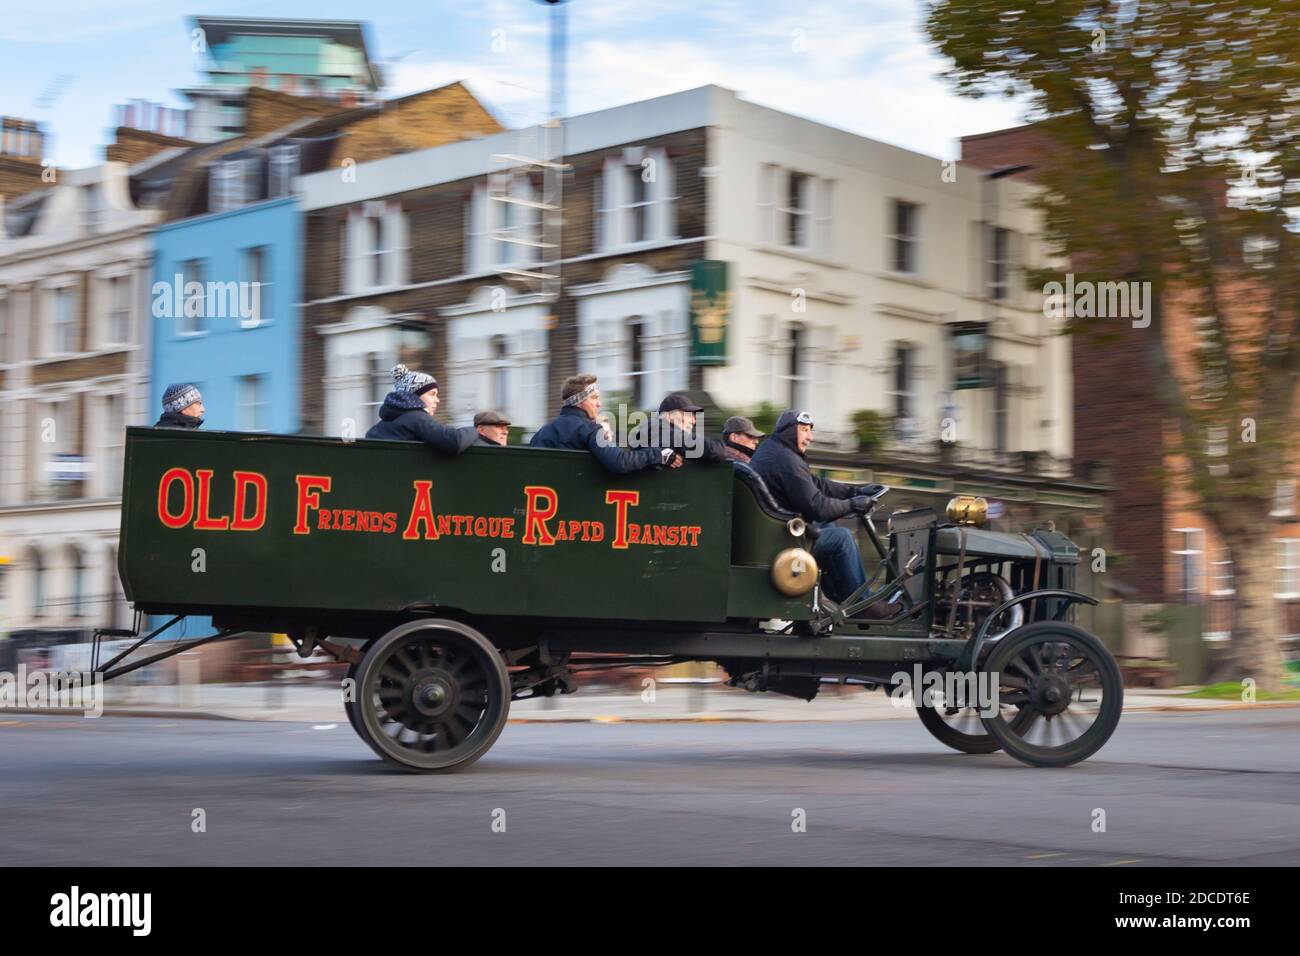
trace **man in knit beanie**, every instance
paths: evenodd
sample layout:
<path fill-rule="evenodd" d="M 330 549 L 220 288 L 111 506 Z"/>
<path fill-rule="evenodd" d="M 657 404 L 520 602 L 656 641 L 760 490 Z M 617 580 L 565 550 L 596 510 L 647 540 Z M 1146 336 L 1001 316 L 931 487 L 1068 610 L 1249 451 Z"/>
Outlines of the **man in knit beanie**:
<path fill-rule="evenodd" d="M 199 389 L 195 385 L 187 383 L 170 384 L 164 392 L 162 399 L 162 414 L 154 427 L 195 428 L 202 426 L 205 409 Z"/>
<path fill-rule="evenodd" d="M 366 435 L 366 439 L 421 441 L 444 455 L 458 455 L 476 442 L 478 434 L 473 427 L 453 428 L 437 421 L 433 416 L 439 404 L 438 383 L 432 375 L 410 370 L 400 363 L 391 370 L 395 385 L 385 398 L 379 412 L 380 421 L 370 428 Z"/>

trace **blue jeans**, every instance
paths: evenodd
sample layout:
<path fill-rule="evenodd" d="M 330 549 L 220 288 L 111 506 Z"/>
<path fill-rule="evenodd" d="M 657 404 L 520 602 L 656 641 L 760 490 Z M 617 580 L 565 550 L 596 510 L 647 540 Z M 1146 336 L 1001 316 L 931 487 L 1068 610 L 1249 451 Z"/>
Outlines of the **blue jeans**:
<path fill-rule="evenodd" d="M 831 523 L 824 525 L 813 547 L 812 552 L 824 574 L 822 583 L 824 592 L 830 600 L 841 603 L 866 582 L 865 573 L 855 537 L 849 529 Z"/>

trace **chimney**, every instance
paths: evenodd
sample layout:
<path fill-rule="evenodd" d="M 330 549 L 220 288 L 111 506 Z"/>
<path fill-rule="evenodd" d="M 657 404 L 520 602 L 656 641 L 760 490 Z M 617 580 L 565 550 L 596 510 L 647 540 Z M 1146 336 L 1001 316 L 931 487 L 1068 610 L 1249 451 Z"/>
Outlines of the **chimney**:
<path fill-rule="evenodd" d="M 44 132 L 36 121 L 3 115 L 0 119 L 0 197 L 12 198 L 49 185 L 43 179 L 43 156 L 46 144 Z"/>

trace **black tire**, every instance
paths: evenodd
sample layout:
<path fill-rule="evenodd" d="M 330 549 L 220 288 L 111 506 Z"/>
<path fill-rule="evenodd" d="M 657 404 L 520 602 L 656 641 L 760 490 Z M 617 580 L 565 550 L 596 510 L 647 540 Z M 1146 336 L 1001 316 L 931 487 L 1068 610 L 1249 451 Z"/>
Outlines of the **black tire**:
<path fill-rule="evenodd" d="M 1119 721 L 1123 705 L 1122 675 L 1112 655 L 1098 639 L 1077 626 L 1062 622 L 1043 621 L 1027 625 L 1001 639 L 983 666 L 997 678 L 1001 702 L 1034 710 L 1036 718 L 1027 729 L 1017 729 L 1001 715 L 982 719 L 987 731 L 1009 755 L 1031 766 L 1062 767 L 1077 763 L 1097 752 L 1109 739 Z M 1095 696 L 1085 700 L 1085 692 Z"/>
<path fill-rule="evenodd" d="M 350 700 L 345 692 L 344 697 L 344 708 L 349 722 L 355 731 L 360 734 L 356 715 L 357 705 L 355 700 Z M 349 664 L 344 680 L 352 680 L 353 698 L 357 695 L 356 675 L 359 667 L 358 663 Z"/>
<path fill-rule="evenodd" d="M 988 754 L 997 752 L 1002 747 L 983 727 L 977 708 L 963 708 L 956 714 L 950 715 L 943 709 L 917 703 L 917 714 L 925 728 L 940 742 L 951 748 L 967 754 Z M 1011 723 L 1019 732 L 1023 732 L 1036 716 L 1033 712 L 1022 708 L 1017 711 Z M 979 732 L 969 732 L 977 728 Z"/>
<path fill-rule="evenodd" d="M 492 746 L 507 722 L 510 699 L 510 680 L 500 653 L 480 632 L 459 621 L 435 619 L 404 623 L 375 642 L 367 650 L 357 670 L 357 700 L 352 710 L 357 733 L 383 760 L 405 771 L 429 773 L 461 770 L 480 758 Z"/>

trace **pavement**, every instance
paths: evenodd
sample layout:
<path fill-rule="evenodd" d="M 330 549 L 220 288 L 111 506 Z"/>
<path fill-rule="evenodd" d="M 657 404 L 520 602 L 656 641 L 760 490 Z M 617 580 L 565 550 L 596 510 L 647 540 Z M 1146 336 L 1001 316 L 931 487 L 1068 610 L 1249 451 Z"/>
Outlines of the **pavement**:
<path fill-rule="evenodd" d="M 808 722 L 916 719 L 912 707 L 896 707 L 883 692 L 827 685 L 811 703 L 771 693 L 756 694 L 715 684 L 687 686 L 660 681 L 649 700 L 640 693 L 584 689 L 573 695 L 512 702 L 510 722 L 588 722 L 755 721 Z M 339 685 L 325 682 L 298 684 L 128 684 L 109 682 L 103 685 L 105 716 L 152 716 L 310 722 L 346 722 Z M 1125 713 L 1160 711 L 1226 711 L 1238 709 L 1300 708 L 1300 702 L 1245 702 L 1186 698 L 1190 687 L 1173 689 L 1131 688 L 1125 690 Z M 29 712 L 16 708 L 0 707 L 0 720 L 8 713 Z"/>
<path fill-rule="evenodd" d="M 263 721 L 0 714 L 0 839 L 6 865 L 473 865 L 568 864 L 650 866 L 774 864 L 840 865 L 1199 866 L 1300 865 L 1300 708 L 1130 712 L 1101 752 L 1070 769 L 1029 768 L 1002 754 L 971 756 L 946 750 L 914 719 L 885 720 L 522 723 L 506 728 L 492 751 L 464 772 L 446 775 L 403 775 L 380 762 L 344 722 Z M 860 695 L 844 706 L 867 709 L 872 695 Z M 836 711 L 839 701 L 818 701 L 803 707 Z"/>

